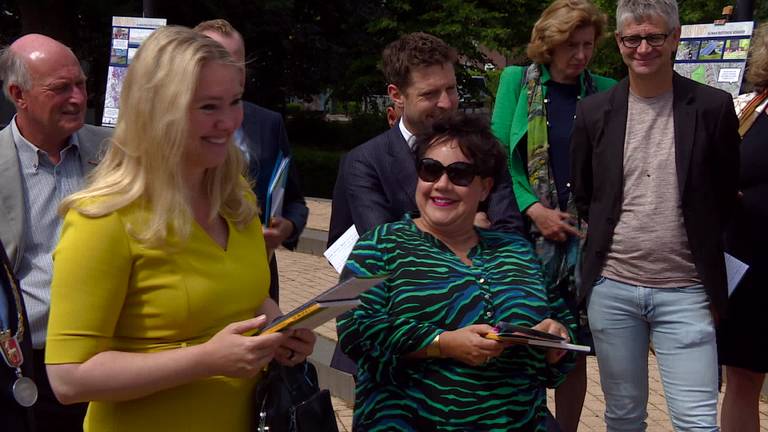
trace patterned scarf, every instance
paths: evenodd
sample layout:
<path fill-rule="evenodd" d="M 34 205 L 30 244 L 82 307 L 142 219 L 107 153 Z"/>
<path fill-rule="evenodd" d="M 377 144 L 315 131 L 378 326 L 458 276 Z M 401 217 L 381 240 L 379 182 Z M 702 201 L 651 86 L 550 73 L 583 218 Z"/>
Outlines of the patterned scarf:
<path fill-rule="evenodd" d="M 735 100 L 736 109 L 739 119 L 739 132 L 741 137 L 743 138 L 756 120 L 763 111 L 768 112 L 768 106 L 766 106 L 766 102 L 768 102 L 768 90 L 763 90 L 763 91 L 754 95 L 746 104 L 740 103 L 740 99 Z"/>
<path fill-rule="evenodd" d="M 547 117 L 544 99 L 544 90 L 541 80 L 541 65 L 532 64 L 526 70 L 525 79 L 528 101 L 527 158 L 527 169 L 529 181 L 535 194 L 541 203 L 550 209 L 560 209 L 556 185 L 550 169 Z M 535 224 L 531 223 L 531 235 L 534 240 L 536 252 L 542 263 L 545 286 L 549 289 L 558 287 L 564 280 L 568 280 L 568 291 L 574 295 L 579 284 L 580 275 L 578 269 L 578 264 L 584 240 L 570 235 L 565 242 L 554 242 L 544 239 Z M 584 71 L 585 94 L 589 95 L 598 92 L 589 73 Z M 572 193 L 568 199 L 566 211 L 579 221 Z M 586 233 L 586 224 L 580 222 L 577 226 L 580 232 Z"/>

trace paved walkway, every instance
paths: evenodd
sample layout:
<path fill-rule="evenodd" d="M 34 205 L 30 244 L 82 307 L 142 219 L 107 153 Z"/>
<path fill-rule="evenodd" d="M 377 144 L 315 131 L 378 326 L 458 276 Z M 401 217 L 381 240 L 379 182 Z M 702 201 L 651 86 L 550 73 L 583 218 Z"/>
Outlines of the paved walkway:
<path fill-rule="evenodd" d="M 302 304 L 337 282 L 337 274 L 324 258 L 302 253 L 296 253 L 278 249 L 276 253 L 280 268 L 281 306 L 284 311 Z M 579 430 L 589 432 L 606 431 L 602 418 L 604 409 L 604 401 L 600 385 L 598 368 L 594 357 L 588 357 L 588 388 Z M 654 356 L 649 356 L 649 377 L 648 432 L 664 432 L 672 430 L 656 362 Z M 326 230 L 330 213 L 330 200 L 312 200 L 308 202 L 310 213 L 309 227 L 320 230 Z M 333 400 L 340 431 L 351 431 L 352 406 L 335 397 Z M 320 335 L 336 340 L 335 320 L 320 327 L 317 331 Z M 768 404 L 760 402 L 761 431 L 768 431 Z M 548 402 L 554 413 L 553 392 L 549 391 Z"/>

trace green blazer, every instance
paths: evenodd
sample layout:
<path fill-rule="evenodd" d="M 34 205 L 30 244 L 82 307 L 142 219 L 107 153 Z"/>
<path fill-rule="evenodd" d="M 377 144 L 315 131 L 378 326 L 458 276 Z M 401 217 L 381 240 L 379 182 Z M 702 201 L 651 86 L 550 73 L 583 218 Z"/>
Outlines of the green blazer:
<path fill-rule="evenodd" d="M 508 165 L 512 179 L 513 189 L 520 212 L 524 214 L 525 210 L 539 200 L 529 182 L 526 168 L 521 157 L 515 149 L 527 132 L 528 122 L 528 106 L 526 86 L 524 79 L 527 66 L 509 66 L 504 69 L 501 75 L 492 118 L 492 131 L 508 152 Z M 616 80 L 590 73 L 591 79 L 599 92 L 610 88 L 616 84 Z M 547 94 L 547 83 L 551 78 L 547 67 L 542 65 L 541 78 L 545 98 Z M 586 89 L 584 83 L 585 72 L 580 75 L 581 89 L 581 97 L 585 97 Z"/>

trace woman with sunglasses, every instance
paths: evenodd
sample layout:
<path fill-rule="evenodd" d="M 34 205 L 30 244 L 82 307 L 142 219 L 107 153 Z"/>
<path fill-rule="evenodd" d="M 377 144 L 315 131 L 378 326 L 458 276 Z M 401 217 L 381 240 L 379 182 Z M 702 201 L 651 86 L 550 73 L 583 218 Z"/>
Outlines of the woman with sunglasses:
<path fill-rule="evenodd" d="M 508 66 L 502 73 L 492 118 L 492 130 L 507 150 L 514 192 L 519 209 L 530 218 L 530 235 L 544 270 L 545 286 L 566 299 L 574 315 L 579 318 L 578 343 L 592 344 L 585 313 L 576 304 L 576 267 L 581 246 L 582 233 L 587 229 L 578 224 L 570 188 L 570 138 L 577 103 L 579 99 L 614 86 L 614 80 L 590 73 L 586 68 L 606 24 L 605 15 L 589 0 L 556 0 L 545 10 L 533 28 L 527 54 L 534 61 L 530 66 Z M 563 385 L 556 390 L 556 418 L 565 432 L 575 431 L 578 425 L 586 390 L 586 357 L 580 354 L 576 367 Z"/>
<path fill-rule="evenodd" d="M 361 305 L 338 320 L 339 341 L 343 351 L 358 364 L 354 426 L 355 430 L 421 431 L 434 430 L 512 430 L 543 431 L 547 414 L 545 385 L 557 384 L 572 365 L 572 356 L 558 351 L 506 345 L 486 338 L 498 322 L 509 322 L 571 339 L 573 322 L 564 302 L 549 300 L 540 279 L 540 270 L 529 242 L 519 235 L 476 228 L 473 222 L 479 203 L 489 194 L 495 173 L 504 167 L 504 153 L 484 121 L 459 114 L 435 123 L 433 133 L 419 137 L 416 145 L 418 178 L 415 197 L 419 213 L 378 227 L 361 237 L 350 256 L 344 275 L 367 276 L 389 274 L 389 279 L 361 295 Z"/>

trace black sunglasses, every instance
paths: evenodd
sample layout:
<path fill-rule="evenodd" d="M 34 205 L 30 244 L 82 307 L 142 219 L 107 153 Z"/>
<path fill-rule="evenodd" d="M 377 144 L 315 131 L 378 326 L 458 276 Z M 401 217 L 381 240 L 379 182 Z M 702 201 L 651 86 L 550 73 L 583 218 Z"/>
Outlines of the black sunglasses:
<path fill-rule="evenodd" d="M 439 161 L 429 158 L 424 158 L 418 161 L 417 168 L 418 177 L 423 181 L 431 183 L 438 181 L 442 177 L 443 173 L 447 173 L 448 178 L 454 185 L 465 187 L 471 184 L 478 172 L 476 166 L 470 163 L 464 162 L 455 162 L 445 166 Z"/>

